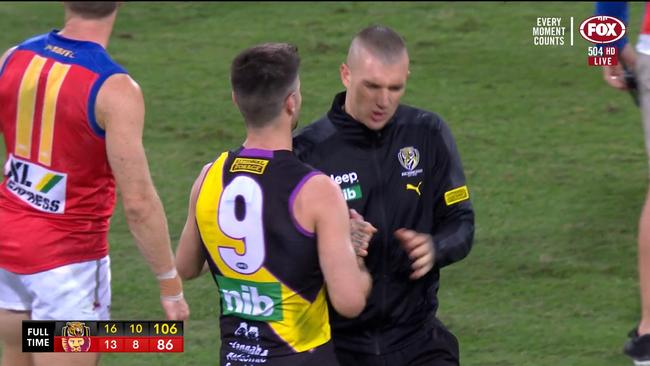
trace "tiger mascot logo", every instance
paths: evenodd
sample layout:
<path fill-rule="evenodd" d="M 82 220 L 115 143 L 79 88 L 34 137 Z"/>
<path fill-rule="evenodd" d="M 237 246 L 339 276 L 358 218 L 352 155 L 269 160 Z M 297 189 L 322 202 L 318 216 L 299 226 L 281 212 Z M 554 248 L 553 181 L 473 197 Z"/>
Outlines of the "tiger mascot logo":
<path fill-rule="evenodd" d="M 399 150 L 398 155 L 398 159 L 401 165 L 407 170 L 412 171 L 416 168 L 419 162 L 420 155 L 418 150 L 412 146 L 410 147 L 405 147 Z"/>

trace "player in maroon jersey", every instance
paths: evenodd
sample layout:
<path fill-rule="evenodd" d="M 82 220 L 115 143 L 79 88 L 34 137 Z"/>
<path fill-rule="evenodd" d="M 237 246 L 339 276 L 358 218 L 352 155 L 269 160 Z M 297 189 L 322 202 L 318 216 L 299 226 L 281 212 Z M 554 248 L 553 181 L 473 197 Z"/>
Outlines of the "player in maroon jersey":
<path fill-rule="evenodd" d="M 181 282 L 175 270 L 164 211 L 151 179 L 142 143 L 144 104 L 140 88 L 124 69 L 110 58 L 106 50 L 117 12 L 118 2 L 65 2 L 65 24 L 63 29 L 36 36 L 5 52 L 0 61 L 0 129 L 6 145 L 5 177 L 0 186 L 0 336 L 3 345 L 2 366 L 37 365 L 93 365 L 97 363 L 97 355 L 33 354 L 21 353 L 21 321 L 28 319 L 100 320 L 110 318 L 110 269 L 107 235 L 115 203 L 115 184 L 120 189 L 127 221 L 138 247 L 159 280 L 162 306 L 168 319 L 186 319 L 189 311 L 182 294 Z"/>

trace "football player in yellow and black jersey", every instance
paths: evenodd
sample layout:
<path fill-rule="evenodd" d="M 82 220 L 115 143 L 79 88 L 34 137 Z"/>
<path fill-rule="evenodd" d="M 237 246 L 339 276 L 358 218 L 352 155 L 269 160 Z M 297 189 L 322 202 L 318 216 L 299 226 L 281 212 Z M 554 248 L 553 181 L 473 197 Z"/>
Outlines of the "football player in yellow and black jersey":
<path fill-rule="evenodd" d="M 191 279 L 200 274 L 206 260 L 218 287 L 221 300 L 221 366 L 241 366 L 254 364 L 277 365 L 338 365 L 331 342 L 326 295 L 337 313 L 347 317 L 355 317 L 364 307 L 372 283 L 361 258 L 356 256 L 350 238 L 350 226 L 346 204 L 336 184 L 327 176 L 302 163 L 293 155 L 291 131 L 296 127 L 301 104 L 300 84 L 298 70 L 300 61 L 295 47 L 287 44 L 263 44 L 244 51 L 234 59 L 231 69 L 232 99 L 243 115 L 247 129 L 247 139 L 237 150 L 222 153 L 215 161 L 205 166 L 192 188 L 188 217 L 177 251 L 177 268 L 182 278 Z"/>

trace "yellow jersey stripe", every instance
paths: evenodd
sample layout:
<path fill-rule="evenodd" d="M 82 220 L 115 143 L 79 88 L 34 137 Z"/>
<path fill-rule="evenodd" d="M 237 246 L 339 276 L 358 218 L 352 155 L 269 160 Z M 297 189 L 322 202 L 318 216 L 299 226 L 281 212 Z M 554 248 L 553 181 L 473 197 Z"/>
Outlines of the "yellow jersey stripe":
<path fill-rule="evenodd" d="M 52 152 L 52 148 L 57 101 L 60 89 L 65 78 L 71 66 L 58 63 L 54 63 L 49 73 L 46 85 L 45 98 L 43 104 L 43 110 L 41 126 L 40 141 L 38 161 L 47 166 L 51 166 Z"/>
<path fill-rule="evenodd" d="M 15 140 L 15 155 L 29 159 L 31 155 L 31 144 L 36 96 L 40 74 L 47 60 L 48 59 L 38 56 L 34 56 L 30 62 L 24 74 L 20 84 L 17 111 L 17 124 Z"/>

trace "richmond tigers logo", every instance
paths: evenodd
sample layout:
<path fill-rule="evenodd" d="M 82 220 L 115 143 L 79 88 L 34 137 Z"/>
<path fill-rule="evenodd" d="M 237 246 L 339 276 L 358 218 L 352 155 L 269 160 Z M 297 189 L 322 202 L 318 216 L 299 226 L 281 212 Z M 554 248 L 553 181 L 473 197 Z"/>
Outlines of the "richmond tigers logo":
<path fill-rule="evenodd" d="M 418 150 L 412 146 L 410 147 L 405 147 L 399 150 L 398 155 L 398 159 L 401 165 L 407 170 L 412 171 L 416 168 L 419 162 L 420 155 Z"/>

